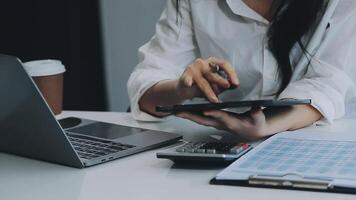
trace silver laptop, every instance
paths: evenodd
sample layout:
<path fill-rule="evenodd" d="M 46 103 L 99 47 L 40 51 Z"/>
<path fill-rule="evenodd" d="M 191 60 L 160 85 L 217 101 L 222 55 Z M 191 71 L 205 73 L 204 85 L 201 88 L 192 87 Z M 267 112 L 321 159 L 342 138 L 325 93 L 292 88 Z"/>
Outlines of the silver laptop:
<path fill-rule="evenodd" d="M 21 63 L 16 57 L 0 55 L 0 151 L 17 155 L 70 166 L 80 168 L 91 166 L 147 150 L 170 144 L 178 141 L 182 137 L 176 134 L 141 129 L 82 119 L 74 118 L 68 118 L 58 122 L 36 86 L 24 69 Z"/>

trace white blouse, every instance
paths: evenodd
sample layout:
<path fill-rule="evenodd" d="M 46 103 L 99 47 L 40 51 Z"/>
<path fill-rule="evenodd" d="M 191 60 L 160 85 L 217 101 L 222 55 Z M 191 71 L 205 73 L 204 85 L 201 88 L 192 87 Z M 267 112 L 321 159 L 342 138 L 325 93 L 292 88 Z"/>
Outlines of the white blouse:
<path fill-rule="evenodd" d="M 138 104 L 139 99 L 147 90 L 160 81 L 176 79 L 184 72 L 185 68 L 197 58 L 215 57 L 225 59 L 230 62 L 235 68 L 241 84 L 239 89 L 226 91 L 218 97 L 223 101 L 236 100 L 277 99 L 289 98 L 302 99 L 312 99 L 312 105 L 323 114 L 323 121 L 331 123 L 334 119 L 344 116 L 345 111 L 345 98 L 354 85 L 348 74 L 356 67 L 356 0 L 330 0 L 324 15 L 319 24 L 308 34 L 302 39 L 310 54 L 309 58 L 303 54 L 298 44 L 291 51 L 291 59 L 293 67 L 293 75 L 290 83 L 280 95 L 277 94 L 282 79 L 278 76 L 278 68 L 276 60 L 269 50 L 267 44 L 266 33 L 269 27 L 269 22 L 249 7 L 241 0 L 180 0 L 180 17 L 177 17 L 176 0 L 168 0 L 167 6 L 156 26 L 156 33 L 150 41 L 139 49 L 139 56 L 140 62 L 133 71 L 128 82 L 128 91 L 131 103 L 132 113 L 136 120 L 149 121 L 157 121 L 162 120 L 141 111 Z"/>

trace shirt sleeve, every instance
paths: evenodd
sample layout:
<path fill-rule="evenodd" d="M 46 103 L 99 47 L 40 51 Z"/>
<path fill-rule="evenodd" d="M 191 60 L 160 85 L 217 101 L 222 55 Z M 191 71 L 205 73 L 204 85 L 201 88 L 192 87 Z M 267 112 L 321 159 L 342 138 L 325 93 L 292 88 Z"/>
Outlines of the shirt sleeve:
<path fill-rule="evenodd" d="M 334 119 L 341 118 L 345 113 L 345 99 L 348 94 L 354 88 L 354 84 L 347 72 L 351 71 L 348 66 L 356 67 L 356 62 L 355 55 L 352 55 L 352 50 L 356 44 L 356 22 L 354 11 L 347 15 L 333 19 L 333 18 L 329 21 L 326 32 L 321 38 L 321 42 L 311 59 L 308 67 L 303 76 L 299 79 L 292 81 L 282 93 L 280 94 L 279 99 L 291 98 L 300 99 L 312 99 L 312 106 L 318 110 L 322 114 L 323 118 L 320 122 L 329 124 L 333 122 Z"/>
<path fill-rule="evenodd" d="M 131 75 L 127 84 L 131 107 L 131 111 L 134 118 L 141 121 L 160 121 L 164 118 L 158 118 L 150 115 L 140 110 L 138 102 L 145 92 L 160 81 L 176 79 L 183 73 L 186 67 L 198 57 L 198 50 L 193 32 L 190 5 L 189 0 L 180 0 L 178 6 L 176 0 L 169 0 L 156 26 L 156 33 L 150 41 L 139 49 L 138 53 L 139 57 L 139 63 L 135 68 Z M 177 6 L 179 11 L 177 13 Z"/>

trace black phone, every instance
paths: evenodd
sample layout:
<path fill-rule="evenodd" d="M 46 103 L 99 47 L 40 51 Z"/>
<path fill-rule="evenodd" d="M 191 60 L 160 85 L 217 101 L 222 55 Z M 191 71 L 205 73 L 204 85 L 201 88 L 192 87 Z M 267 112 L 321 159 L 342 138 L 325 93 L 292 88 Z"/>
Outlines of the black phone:
<path fill-rule="evenodd" d="M 230 108 L 245 107 L 283 107 L 297 105 L 310 105 L 311 103 L 311 99 L 285 99 L 281 100 L 264 100 L 242 101 L 234 101 L 218 103 L 211 103 L 185 104 L 177 105 L 161 106 L 157 106 L 156 109 L 157 112 L 171 113 L 188 112 L 199 112 L 211 110 L 218 110 Z"/>

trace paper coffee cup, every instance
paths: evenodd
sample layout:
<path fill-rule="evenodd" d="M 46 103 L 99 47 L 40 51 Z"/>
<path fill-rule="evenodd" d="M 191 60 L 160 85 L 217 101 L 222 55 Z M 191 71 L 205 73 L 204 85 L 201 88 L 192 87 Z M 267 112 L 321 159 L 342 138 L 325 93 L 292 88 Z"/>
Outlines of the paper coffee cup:
<path fill-rule="evenodd" d="M 37 61 L 32 61 L 24 63 L 25 70 L 26 70 L 31 77 L 39 77 L 55 75 L 62 74 L 66 71 L 64 66 L 61 61 L 57 60 L 39 60 Z"/>
<path fill-rule="evenodd" d="M 61 61 L 57 60 L 40 60 L 36 61 L 32 61 L 24 63 L 24 67 L 28 74 L 32 77 L 48 104 L 51 108 L 54 114 L 57 115 L 62 112 L 63 92 L 63 83 L 65 68 Z"/>

